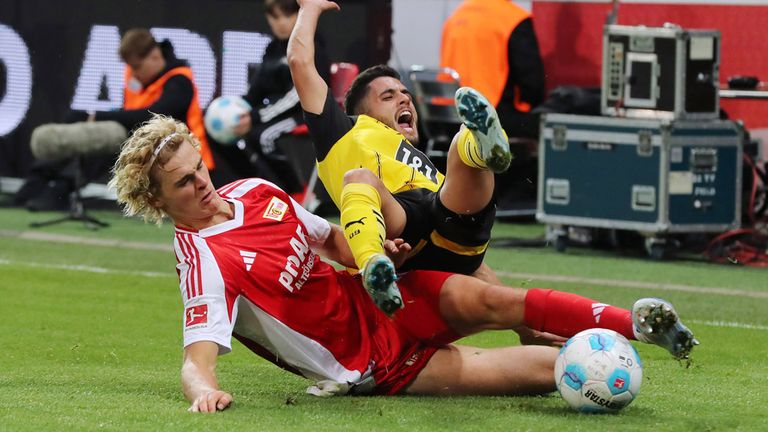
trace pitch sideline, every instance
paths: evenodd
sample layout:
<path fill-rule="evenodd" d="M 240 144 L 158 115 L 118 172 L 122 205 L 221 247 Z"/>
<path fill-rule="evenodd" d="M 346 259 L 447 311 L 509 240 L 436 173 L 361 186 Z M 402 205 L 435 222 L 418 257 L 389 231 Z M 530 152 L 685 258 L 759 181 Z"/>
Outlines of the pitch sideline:
<path fill-rule="evenodd" d="M 497 271 L 497 275 L 512 279 L 537 280 L 552 282 L 557 282 L 574 283 L 605 286 L 613 286 L 625 288 L 652 289 L 666 291 L 673 291 L 738 297 L 761 298 L 768 298 L 768 292 L 758 291 L 751 291 L 727 288 L 707 287 L 703 287 L 679 284 L 659 283 L 635 281 L 611 279 L 591 278 L 575 276 L 553 275 Z"/>
<path fill-rule="evenodd" d="M 579 283 L 583 282 L 598 285 L 608 285 L 614 282 L 620 282 L 626 287 L 662 289 L 725 295 L 729 295 L 729 293 L 720 292 L 726 289 L 709 289 L 705 288 L 671 284 L 655 284 L 626 281 L 615 281 L 607 279 L 600 279 L 559 276 L 545 276 L 532 274 L 499 272 L 502 277 L 536 279 L 551 281 L 559 281 Z M 101 274 L 118 274 L 158 278 L 166 278 L 175 277 L 174 272 L 163 273 L 159 272 L 137 271 L 119 270 L 100 267 L 80 265 L 71 265 L 15 261 L 0 258 L 0 265 L 17 265 L 38 268 L 78 271 Z M 708 326 L 764 331 L 768 331 L 768 326 L 756 324 L 734 322 L 718 321 L 690 320 L 691 323 Z M 743 296 L 743 294 L 757 294 L 743 291 L 739 291 L 733 296 Z M 697 289 L 707 291 L 696 291 Z M 768 297 L 767 295 L 759 297 Z"/>
<path fill-rule="evenodd" d="M 538 280 L 549 282 L 559 282 L 630 288 L 683 292 L 764 299 L 768 298 L 768 292 L 762 291 L 754 291 L 717 287 L 704 287 L 680 284 L 660 283 L 612 279 L 592 278 L 576 276 L 510 272 L 498 271 L 497 275 L 511 279 Z M 0 230 L 0 237 L 13 237 L 26 240 L 89 245 L 108 247 L 117 247 L 144 250 L 163 251 L 172 251 L 171 247 L 165 244 L 142 242 L 134 242 L 112 239 L 94 239 L 75 236 L 31 231 L 22 231 Z M 71 265 L 65 265 L 57 268 L 73 270 L 91 271 L 97 273 L 118 272 L 122 274 L 145 275 L 152 277 L 162 277 L 164 274 L 149 272 L 138 272 L 104 269 L 95 267 Z M 17 264 L 39 267 L 49 266 L 51 264 L 13 262 Z M 0 259 L 0 264 L 12 264 L 12 262 Z"/>
<path fill-rule="evenodd" d="M 74 265 L 60 264 L 14 261 L 4 259 L 0 259 L 0 265 L 14 265 L 37 268 L 50 269 L 77 271 L 100 274 L 112 274 L 138 276 L 142 276 L 155 278 L 176 277 L 174 272 L 163 273 L 159 272 L 119 270 L 100 267 L 81 265 Z"/>

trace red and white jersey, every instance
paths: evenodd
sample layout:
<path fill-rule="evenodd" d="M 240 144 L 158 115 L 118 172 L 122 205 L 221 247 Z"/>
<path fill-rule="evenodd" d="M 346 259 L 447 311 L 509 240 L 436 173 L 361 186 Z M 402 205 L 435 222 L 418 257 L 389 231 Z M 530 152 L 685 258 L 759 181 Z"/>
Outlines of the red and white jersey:
<path fill-rule="evenodd" d="M 368 376 L 374 362 L 369 334 L 374 323 L 363 315 L 372 303 L 363 289 L 355 285 L 350 276 L 321 261 L 311 248 L 324 242 L 330 233 L 329 223 L 305 210 L 278 187 L 262 179 L 247 179 L 232 183 L 219 189 L 220 195 L 234 206 L 234 219 L 196 232 L 177 228 L 174 242 L 181 293 L 184 304 L 184 346 L 200 341 L 212 341 L 218 344 L 220 355 L 229 352 L 233 335 L 259 355 L 307 378 L 355 384 Z"/>

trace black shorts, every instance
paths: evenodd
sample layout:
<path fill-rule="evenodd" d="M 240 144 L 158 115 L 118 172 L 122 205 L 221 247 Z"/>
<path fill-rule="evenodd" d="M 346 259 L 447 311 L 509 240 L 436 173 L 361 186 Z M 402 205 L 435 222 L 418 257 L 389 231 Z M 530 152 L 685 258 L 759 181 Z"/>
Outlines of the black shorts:
<path fill-rule="evenodd" d="M 401 237 L 414 248 L 415 255 L 408 259 L 399 270 L 423 269 L 465 274 L 472 274 L 482 264 L 494 221 L 496 210 L 495 201 L 491 201 L 482 211 L 471 215 L 459 215 L 447 209 L 440 201 L 438 192 L 433 192 L 426 189 L 416 189 L 394 194 L 394 198 L 398 201 L 405 211 L 407 220 Z"/>

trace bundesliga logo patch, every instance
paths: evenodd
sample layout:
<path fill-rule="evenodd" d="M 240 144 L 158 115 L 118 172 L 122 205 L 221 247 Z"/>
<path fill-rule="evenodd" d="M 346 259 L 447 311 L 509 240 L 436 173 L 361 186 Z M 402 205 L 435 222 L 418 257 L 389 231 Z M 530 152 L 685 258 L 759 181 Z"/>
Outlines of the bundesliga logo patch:
<path fill-rule="evenodd" d="M 273 197 L 270 202 L 263 216 L 264 218 L 271 219 L 277 221 L 281 221 L 283 218 L 288 208 L 288 204 L 276 197 Z"/>
<path fill-rule="evenodd" d="M 201 304 L 203 305 L 193 306 L 186 308 L 185 313 L 185 327 L 190 327 L 195 325 L 206 324 L 207 322 L 208 308 L 207 304 Z"/>
<path fill-rule="evenodd" d="M 619 389 L 623 388 L 625 384 L 625 381 L 621 378 L 616 378 L 613 384 L 613 387 Z"/>

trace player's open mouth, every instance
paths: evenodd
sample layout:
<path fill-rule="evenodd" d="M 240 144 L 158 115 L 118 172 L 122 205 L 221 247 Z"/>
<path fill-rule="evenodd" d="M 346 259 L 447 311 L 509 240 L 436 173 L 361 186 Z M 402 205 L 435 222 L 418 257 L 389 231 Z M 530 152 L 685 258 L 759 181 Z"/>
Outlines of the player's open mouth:
<path fill-rule="evenodd" d="M 409 110 L 404 110 L 397 115 L 396 121 L 401 130 L 412 132 L 413 130 L 413 113 Z"/>

